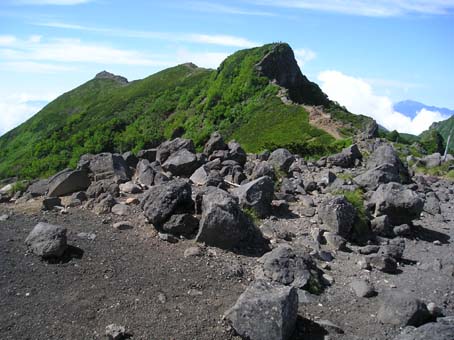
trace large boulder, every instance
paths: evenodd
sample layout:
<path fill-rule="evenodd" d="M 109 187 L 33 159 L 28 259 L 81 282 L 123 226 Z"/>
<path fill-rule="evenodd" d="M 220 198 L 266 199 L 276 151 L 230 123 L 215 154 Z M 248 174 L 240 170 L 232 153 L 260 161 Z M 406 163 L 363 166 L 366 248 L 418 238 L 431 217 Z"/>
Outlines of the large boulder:
<path fill-rule="evenodd" d="M 170 155 L 167 159 L 162 165 L 162 168 L 166 171 L 170 172 L 173 176 L 186 176 L 188 177 L 192 175 L 197 168 L 199 164 L 196 154 L 193 153 L 185 149 L 182 149 Z"/>
<path fill-rule="evenodd" d="M 450 340 L 454 339 L 454 317 L 447 317 L 443 318 L 438 318 L 436 323 L 434 322 L 428 323 L 421 326 L 417 328 L 411 326 L 404 328 L 401 334 L 394 338 L 394 340 L 427 340 L 431 339 L 442 340 Z"/>
<path fill-rule="evenodd" d="M 354 144 L 344 149 L 339 154 L 332 155 L 327 158 L 327 162 L 332 165 L 341 167 L 346 168 L 354 167 L 357 160 L 362 160 L 362 155 L 357 145 Z"/>
<path fill-rule="evenodd" d="M 348 238 L 351 232 L 353 226 L 357 217 L 357 212 L 354 206 L 343 196 L 335 196 L 337 197 L 323 201 L 318 208 L 318 213 L 323 223 L 324 227 L 330 231 L 334 232 L 343 237 Z"/>
<path fill-rule="evenodd" d="M 381 184 L 378 188 L 372 195 L 370 200 L 370 204 L 375 206 L 375 216 L 387 215 L 391 224 L 395 226 L 406 224 L 410 224 L 413 220 L 418 218 L 423 209 L 424 203 L 418 195 L 412 190 L 406 188 L 398 183 L 391 182 L 387 184 Z"/>
<path fill-rule="evenodd" d="M 210 138 L 206 143 L 204 148 L 204 152 L 206 155 L 210 155 L 215 151 L 222 150 L 226 150 L 229 148 L 228 147 L 224 141 L 223 138 L 219 132 L 213 132 L 210 137 Z"/>
<path fill-rule="evenodd" d="M 203 195 L 201 207 L 202 215 L 199 227 L 199 231 L 196 237 L 196 241 L 205 243 L 210 246 L 214 246 L 225 249 L 231 249 L 236 247 L 240 247 L 241 242 L 247 239 L 249 235 L 250 222 L 239 206 L 237 198 L 220 189 L 212 188 Z"/>
<path fill-rule="evenodd" d="M 286 173 L 288 172 L 291 165 L 295 160 L 294 156 L 286 149 L 282 148 L 280 148 L 272 152 L 268 160 L 268 162 L 274 166 L 277 170 Z"/>
<path fill-rule="evenodd" d="M 287 245 L 282 245 L 267 253 L 258 260 L 259 264 L 255 270 L 255 279 L 273 282 L 291 286 L 300 289 L 304 289 L 318 294 L 322 288 L 320 272 L 311 257 L 308 251 L 300 250 L 296 250 Z"/>
<path fill-rule="evenodd" d="M 288 340 L 292 335 L 296 325 L 298 305 L 298 295 L 295 288 L 258 280 L 253 282 L 239 298 L 236 303 L 231 309 L 227 311 L 225 316 L 236 332 L 244 339 L 257 340 Z"/>
<path fill-rule="evenodd" d="M 407 293 L 397 291 L 395 292 L 389 292 L 383 296 L 377 316 L 379 321 L 386 324 L 390 324 L 403 327 L 404 326 L 419 326 L 429 321 L 430 319 L 430 314 L 425 304 L 418 299 Z"/>
<path fill-rule="evenodd" d="M 373 168 L 368 170 L 362 174 L 354 178 L 355 183 L 364 188 L 368 190 L 374 190 L 381 184 L 385 184 L 391 182 L 400 182 L 401 180 L 398 169 L 390 164 L 386 163 Z"/>
<path fill-rule="evenodd" d="M 32 197 L 45 196 L 49 189 L 49 180 L 47 179 L 42 179 L 34 182 L 27 188 L 26 192 L 31 194 Z"/>
<path fill-rule="evenodd" d="M 93 156 L 89 163 L 89 167 L 90 171 L 94 174 L 94 181 L 104 180 L 108 179 L 108 180 L 116 182 L 127 182 L 130 178 L 129 168 L 122 156 L 117 154 L 107 153 L 103 153 Z"/>
<path fill-rule="evenodd" d="M 147 159 L 143 159 L 138 162 L 136 169 L 135 177 L 138 183 L 139 183 L 146 186 L 152 186 L 154 183 L 156 172 L 155 170 Z"/>
<path fill-rule="evenodd" d="M 247 155 L 246 153 L 238 142 L 234 141 L 230 141 L 228 144 L 229 153 L 228 154 L 228 158 L 235 161 L 242 166 L 244 166 L 247 160 Z"/>
<path fill-rule="evenodd" d="M 67 229 L 56 225 L 40 222 L 33 229 L 27 237 L 25 243 L 33 253 L 44 258 L 55 257 L 61 257 L 66 249 L 67 247 L 67 236 L 66 238 Z"/>
<path fill-rule="evenodd" d="M 426 156 L 419 161 L 426 167 L 429 168 L 433 168 L 441 165 L 442 161 L 442 155 L 439 153 L 436 153 Z"/>
<path fill-rule="evenodd" d="M 191 211 L 193 207 L 193 202 L 191 196 L 192 192 L 191 187 L 187 181 L 177 179 L 158 186 L 152 187 L 146 192 L 141 202 L 141 207 L 143 210 L 146 217 L 156 228 L 161 229 L 164 223 L 168 221 L 172 215 Z"/>
<path fill-rule="evenodd" d="M 239 202 L 242 208 L 248 208 L 254 210 L 258 217 L 263 218 L 269 215 L 271 210 L 271 203 L 273 199 L 274 195 L 274 184 L 273 180 L 269 177 L 265 176 L 243 185 L 235 189 L 232 193 L 239 198 Z"/>
<path fill-rule="evenodd" d="M 400 179 L 398 182 L 405 184 L 410 182 L 411 180 L 408 170 L 404 165 L 398 156 L 396 151 L 391 145 L 387 144 L 383 144 L 376 149 L 370 156 L 367 162 L 367 168 L 368 170 L 376 168 L 384 164 L 388 164 L 394 168 L 393 172 L 397 173 Z"/>
<path fill-rule="evenodd" d="M 90 180 L 87 173 L 81 170 L 73 170 L 67 169 L 58 173 L 49 179 L 49 184 L 48 197 L 55 197 L 67 195 L 79 191 L 83 191 L 87 189 L 90 185 Z"/>
<path fill-rule="evenodd" d="M 156 153 L 156 160 L 163 164 L 170 156 L 172 154 L 180 150 L 185 149 L 192 153 L 196 153 L 195 148 L 192 140 L 185 139 L 181 138 L 177 138 L 170 141 L 165 141 L 157 148 Z"/>

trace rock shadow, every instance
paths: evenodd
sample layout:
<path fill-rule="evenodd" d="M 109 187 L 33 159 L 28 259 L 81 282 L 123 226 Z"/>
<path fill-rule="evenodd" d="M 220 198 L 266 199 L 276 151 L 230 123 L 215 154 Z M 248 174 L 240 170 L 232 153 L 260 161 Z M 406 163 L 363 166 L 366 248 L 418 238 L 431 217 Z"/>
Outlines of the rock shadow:
<path fill-rule="evenodd" d="M 424 241 L 429 242 L 439 241 L 443 244 L 449 244 L 450 236 L 444 233 L 426 228 L 423 227 L 419 225 L 415 225 L 412 229 L 412 234 L 407 238 L 413 239 L 417 238 Z"/>
<path fill-rule="evenodd" d="M 67 263 L 74 259 L 80 259 L 84 256 L 84 252 L 81 248 L 74 246 L 68 245 L 65 251 L 61 257 L 52 257 L 44 259 L 44 260 L 50 264 L 60 264 Z"/>
<path fill-rule="evenodd" d="M 311 320 L 302 317 L 302 316 L 298 315 L 295 331 L 293 335 L 290 339 L 293 340 L 326 340 L 325 336 L 330 333 L 319 324 Z"/>

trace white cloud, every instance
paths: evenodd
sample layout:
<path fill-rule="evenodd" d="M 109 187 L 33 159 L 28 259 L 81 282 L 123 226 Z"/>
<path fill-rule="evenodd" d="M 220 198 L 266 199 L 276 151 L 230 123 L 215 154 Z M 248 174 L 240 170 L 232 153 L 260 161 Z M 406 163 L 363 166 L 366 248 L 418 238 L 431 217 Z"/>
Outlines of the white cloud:
<path fill-rule="evenodd" d="M 353 113 L 358 114 L 363 114 L 372 117 L 381 125 L 390 130 L 414 134 L 419 134 L 428 128 L 434 122 L 449 118 L 438 112 L 423 110 L 417 113 L 416 117 L 412 119 L 398 112 L 394 111 L 392 102 L 388 97 L 375 94 L 371 85 L 363 79 L 349 76 L 337 71 L 324 71 L 319 74 L 318 78 L 321 83 L 321 88 L 331 99 L 340 103 Z"/>
<path fill-rule="evenodd" d="M 104 28 L 87 26 L 58 22 L 45 22 L 43 23 L 34 23 L 38 26 L 49 27 L 73 30 L 86 31 L 104 34 L 119 37 L 125 37 L 147 39 L 153 39 L 177 42 L 194 43 L 201 44 L 247 48 L 261 45 L 261 43 L 252 41 L 247 38 L 229 35 L 216 35 L 193 33 L 178 33 L 147 31 L 143 31 L 112 28 Z"/>
<path fill-rule="evenodd" d="M 257 16 L 275 16 L 276 14 L 270 12 L 250 10 L 221 4 L 207 2 L 197 1 L 190 3 L 188 8 L 194 10 L 202 12 L 207 12 L 222 13 L 238 15 Z"/>
<path fill-rule="evenodd" d="M 40 110 L 48 102 L 56 98 L 56 94 L 43 94 L 39 95 L 26 93 L 16 94 L 2 95 L 0 98 L 0 136 L 28 119 Z"/>
<path fill-rule="evenodd" d="M 296 59 L 300 67 L 302 67 L 308 62 L 315 59 L 316 57 L 317 56 L 315 52 L 309 49 L 295 49 L 294 51 Z"/>
<path fill-rule="evenodd" d="M 9 35 L 0 35 L 0 46 L 7 46 L 12 44 L 16 42 L 16 40 L 15 36 Z"/>
<path fill-rule="evenodd" d="M 43 73 L 47 74 L 52 73 L 56 73 L 66 71 L 73 71 L 78 69 L 72 66 L 46 63 L 41 62 L 25 61 L 9 61 L 7 62 L 0 62 L 0 69 L 6 71 L 14 72 L 35 73 Z"/>
<path fill-rule="evenodd" d="M 454 9 L 454 0 L 361 0 L 345 0 L 341 1 L 337 0 L 282 0 L 278 1 L 272 0 L 248 0 L 246 1 L 262 5 L 270 6 L 323 11 L 340 13 L 344 14 L 377 17 L 386 17 L 399 16 L 409 14 L 419 14 L 444 15 L 452 13 Z"/>
<path fill-rule="evenodd" d="M 87 3 L 93 1 L 91 0 L 15 0 L 15 3 L 19 4 L 30 5 L 64 5 L 62 6 L 77 5 Z"/>

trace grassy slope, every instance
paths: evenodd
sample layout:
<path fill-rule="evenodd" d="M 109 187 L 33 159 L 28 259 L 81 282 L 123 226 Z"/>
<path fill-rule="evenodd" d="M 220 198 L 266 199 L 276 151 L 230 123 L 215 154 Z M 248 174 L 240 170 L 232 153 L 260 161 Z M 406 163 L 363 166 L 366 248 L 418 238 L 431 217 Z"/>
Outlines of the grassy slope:
<path fill-rule="evenodd" d="M 303 151 L 309 155 L 331 152 L 342 145 L 325 132 L 309 125 L 307 112 L 299 106 L 286 106 L 276 96 L 278 88 L 266 78 L 258 76 L 255 66 L 275 45 L 270 44 L 259 48 L 240 51 L 230 57 L 215 71 L 198 68 L 192 65 L 182 65 L 165 70 L 142 80 L 133 82 L 125 86 L 108 79 L 94 79 L 57 99 L 24 124 L 0 138 L 0 178 L 17 175 L 30 178 L 49 175 L 67 166 L 74 166 L 81 154 L 108 151 L 121 152 L 149 147 L 155 142 L 170 137 L 175 129 L 183 127 L 185 137 L 192 138 L 200 147 L 212 131 L 219 130 L 228 138 L 235 138 L 251 153 L 270 146 L 275 147 L 291 143 L 304 145 Z M 345 119 L 356 120 L 344 112 Z M 335 110 L 343 111 L 334 105 Z"/>

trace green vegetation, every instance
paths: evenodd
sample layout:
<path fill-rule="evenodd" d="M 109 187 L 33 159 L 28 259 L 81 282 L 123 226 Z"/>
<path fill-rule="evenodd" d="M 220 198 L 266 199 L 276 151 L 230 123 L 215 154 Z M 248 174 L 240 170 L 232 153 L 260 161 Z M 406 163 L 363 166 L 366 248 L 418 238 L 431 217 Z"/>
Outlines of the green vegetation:
<path fill-rule="evenodd" d="M 242 209 L 245 214 L 249 219 L 249 220 L 253 222 L 254 225 L 259 226 L 261 221 L 261 220 L 257 213 L 254 209 L 245 207 L 247 208 L 245 208 Z"/>
<path fill-rule="evenodd" d="M 338 141 L 325 132 L 309 124 L 307 112 L 300 105 L 284 105 L 276 95 L 279 88 L 257 72 L 255 66 L 265 55 L 274 49 L 289 48 L 284 44 L 270 44 L 263 47 L 240 51 L 227 58 L 217 70 L 201 69 L 192 64 L 185 64 L 162 71 L 147 78 L 126 84 L 110 79 L 94 79 L 56 99 L 28 121 L 0 138 L 0 178 L 15 176 L 22 178 L 32 178 L 48 176 L 66 167 L 74 167 L 82 154 L 88 153 L 136 151 L 151 147 L 173 135 L 174 131 L 182 131 L 184 137 L 193 139 L 199 150 L 213 131 L 219 130 L 227 140 L 234 137 L 249 152 L 257 152 L 266 148 L 286 147 L 305 156 L 320 156 L 338 151 L 351 142 L 348 138 Z M 352 115 L 335 103 L 330 102 L 327 108 L 338 120 L 348 122 L 344 133 L 346 137 L 351 137 L 355 128 L 361 128 L 367 119 Z M 314 93 L 312 101 L 323 97 L 320 92 Z"/>
<path fill-rule="evenodd" d="M 365 207 L 364 202 L 364 192 L 360 189 L 356 189 L 355 191 L 351 191 L 345 190 L 334 192 L 338 195 L 343 195 L 355 208 L 357 212 L 357 217 L 353 227 L 353 233 L 354 237 L 358 240 L 362 240 L 368 235 L 370 231 L 368 214 Z"/>
<path fill-rule="evenodd" d="M 425 132 L 420 135 L 420 143 L 425 150 L 430 154 L 435 153 L 437 152 L 442 154 L 444 152 L 445 146 L 444 148 L 443 138 L 438 131 L 433 129 L 434 130 L 429 130 Z"/>

